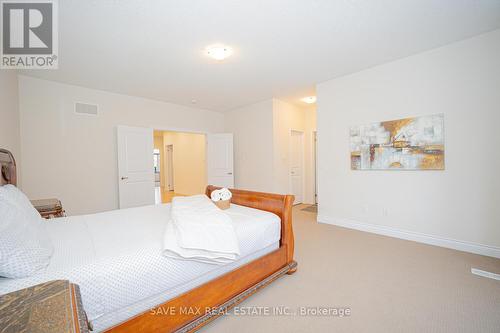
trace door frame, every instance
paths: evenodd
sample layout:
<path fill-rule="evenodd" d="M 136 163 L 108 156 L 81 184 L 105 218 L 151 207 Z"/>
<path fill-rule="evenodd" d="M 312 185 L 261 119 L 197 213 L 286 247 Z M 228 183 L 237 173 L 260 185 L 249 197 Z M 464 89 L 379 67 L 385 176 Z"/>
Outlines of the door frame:
<path fill-rule="evenodd" d="M 169 144 L 167 145 L 163 144 L 163 148 L 165 156 L 165 158 L 164 165 L 166 170 L 164 172 L 166 173 L 165 178 L 166 183 L 165 184 L 167 188 L 168 191 L 175 191 L 174 173 L 173 166 L 173 154 L 174 146 L 173 144 Z M 168 151 L 169 146 L 172 149 L 170 153 Z M 171 185 L 172 189 L 169 189 Z M 169 179 L 170 177 L 171 175 L 171 179 Z"/>
<path fill-rule="evenodd" d="M 288 138 L 289 142 L 288 147 L 289 145 L 288 154 L 289 158 L 288 159 L 288 174 L 289 192 L 293 194 L 292 189 L 292 179 L 291 170 L 292 168 L 290 155 L 291 157 L 292 142 L 291 138 L 294 132 L 301 133 L 302 159 L 301 157 L 302 179 L 302 184 L 301 188 L 302 202 L 296 204 L 301 204 L 304 202 L 305 180 L 305 174 L 304 176 L 305 168 L 305 130 L 296 129 L 294 128 L 290 128 Z"/>
<path fill-rule="evenodd" d="M 313 182 L 314 186 L 313 197 L 314 204 L 318 204 L 318 152 L 317 145 L 318 141 L 317 136 L 317 130 L 313 130 L 315 131 L 312 131 L 312 152 L 313 154 L 312 159 L 313 165 L 312 170 L 314 173 L 314 177 Z"/>

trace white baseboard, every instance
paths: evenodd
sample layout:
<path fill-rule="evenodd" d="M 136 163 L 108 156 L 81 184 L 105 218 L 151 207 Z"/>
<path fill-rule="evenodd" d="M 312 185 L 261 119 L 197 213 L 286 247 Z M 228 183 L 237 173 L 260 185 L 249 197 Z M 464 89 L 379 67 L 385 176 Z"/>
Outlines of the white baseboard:
<path fill-rule="evenodd" d="M 323 215 L 318 215 L 317 220 L 321 223 L 329 224 L 362 231 L 418 242 L 452 249 L 472 253 L 498 258 L 500 258 L 500 248 L 498 247 L 474 243 L 435 236 L 411 231 L 403 230 L 391 227 L 369 224 L 347 219 L 335 218 L 329 218 Z"/>

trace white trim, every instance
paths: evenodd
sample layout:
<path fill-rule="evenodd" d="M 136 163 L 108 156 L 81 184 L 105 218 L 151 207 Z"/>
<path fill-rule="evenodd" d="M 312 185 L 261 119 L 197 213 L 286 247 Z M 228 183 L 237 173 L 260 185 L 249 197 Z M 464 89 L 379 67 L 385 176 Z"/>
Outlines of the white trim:
<path fill-rule="evenodd" d="M 474 268 L 471 268 L 471 272 L 472 274 L 500 281 L 500 274 L 498 274 L 482 270 Z"/>
<path fill-rule="evenodd" d="M 291 162 L 290 155 L 292 148 L 291 138 L 294 132 L 300 133 L 301 139 L 301 151 L 302 149 L 301 159 L 302 187 L 301 185 L 302 191 L 302 201 L 293 203 L 294 205 L 301 204 L 305 203 L 305 164 L 305 131 L 293 128 L 289 128 L 288 147 L 288 177 L 289 193 L 293 194 L 292 187 Z"/>
<path fill-rule="evenodd" d="M 312 133 L 312 169 L 314 173 L 313 184 L 314 184 L 313 189 L 314 187 L 313 196 L 313 204 L 318 204 L 318 157 L 317 134 L 317 130 L 314 130 L 310 133 Z"/>
<path fill-rule="evenodd" d="M 201 130 L 197 130 L 181 128 L 170 127 L 166 128 L 162 127 L 152 127 L 153 129 L 153 131 L 170 132 L 186 133 L 193 134 L 205 134 L 203 135 L 213 134 L 210 132 Z M 213 133 L 216 134 L 218 133 Z"/>
<path fill-rule="evenodd" d="M 493 257 L 500 258 L 500 247 L 491 246 L 452 239 L 426 234 L 384 226 L 377 225 L 360 222 L 348 219 L 336 218 L 330 218 L 320 214 L 318 214 L 317 221 L 321 223 L 329 224 L 376 234 L 408 240 L 431 245 L 448 248 L 461 251 Z"/>
<path fill-rule="evenodd" d="M 164 166 L 163 170 L 164 176 L 164 182 L 165 188 L 169 191 L 175 191 L 174 175 L 173 160 L 174 145 L 173 144 L 169 144 L 165 145 L 164 141 L 162 140 L 164 155 Z M 167 151 L 170 146 L 172 149 L 170 153 Z M 162 173 L 162 169 L 160 169 L 160 174 Z M 171 175 L 171 179 L 169 179 L 170 177 Z"/>

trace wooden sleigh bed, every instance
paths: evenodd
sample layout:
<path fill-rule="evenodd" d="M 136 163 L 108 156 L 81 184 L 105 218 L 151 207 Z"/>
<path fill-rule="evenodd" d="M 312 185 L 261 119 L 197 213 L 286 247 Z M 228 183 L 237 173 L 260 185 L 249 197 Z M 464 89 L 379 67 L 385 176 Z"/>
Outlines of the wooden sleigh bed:
<path fill-rule="evenodd" d="M 155 307 L 150 310 L 129 319 L 107 330 L 107 332 L 193 332 L 225 313 L 231 308 L 283 275 L 295 273 L 298 264 L 293 260 L 294 248 L 294 238 L 292 224 L 292 205 L 295 198 L 291 195 L 282 195 L 231 189 L 233 196 L 231 202 L 235 204 L 266 211 L 276 214 L 281 220 L 281 230 L 280 245 L 278 249 L 270 253 L 241 266 L 229 272 Z M 0 184 L 16 184 L 16 171 L 15 160 L 10 152 L 0 149 L 1 174 L 0 179 Z M 210 197 L 211 192 L 219 188 L 209 185 L 206 190 L 206 195 Z M 167 308 L 169 313 L 165 313 Z"/>
<path fill-rule="evenodd" d="M 257 291 L 285 274 L 292 274 L 297 270 L 297 263 L 293 260 L 294 248 L 294 238 L 292 224 L 292 206 L 294 199 L 294 195 L 282 195 L 231 189 L 233 195 L 231 202 L 235 204 L 271 212 L 279 216 L 281 220 L 281 230 L 280 247 L 273 252 L 257 259 L 175 298 L 158 306 L 158 308 L 169 309 L 174 309 L 175 315 L 157 315 L 156 313 L 165 311 L 153 309 L 112 328 L 106 332 L 118 333 L 145 332 L 192 332 L 197 330 L 247 298 Z M 206 195 L 210 196 L 211 192 L 219 188 L 209 185 L 206 190 Z M 185 311 L 181 313 L 181 309 L 191 309 L 195 311 Z M 202 313 L 197 313 L 197 309 Z"/>

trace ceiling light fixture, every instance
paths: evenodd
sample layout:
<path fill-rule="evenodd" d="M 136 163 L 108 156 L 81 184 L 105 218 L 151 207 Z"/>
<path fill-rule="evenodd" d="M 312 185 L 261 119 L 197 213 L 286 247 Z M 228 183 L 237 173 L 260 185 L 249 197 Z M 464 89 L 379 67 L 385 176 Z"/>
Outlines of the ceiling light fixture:
<path fill-rule="evenodd" d="M 233 51 L 230 47 L 225 45 L 219 44 L 215 44 L 207 47 L 205 51 L 207 55 L 216 60 L 221 61 L 227 58 L 232 55 Z"/>
<path fill-rule="evenodd" d="M 309 96 L 307 97 L 303 98 L 300 100 L 308 104 L 312 104 L 316 102 L 316 96 Z"/>

